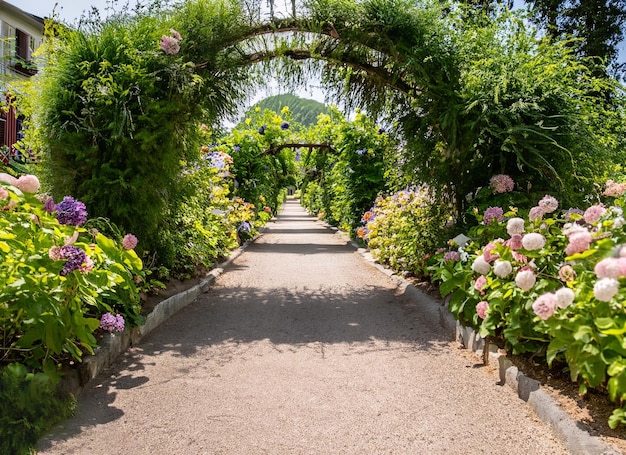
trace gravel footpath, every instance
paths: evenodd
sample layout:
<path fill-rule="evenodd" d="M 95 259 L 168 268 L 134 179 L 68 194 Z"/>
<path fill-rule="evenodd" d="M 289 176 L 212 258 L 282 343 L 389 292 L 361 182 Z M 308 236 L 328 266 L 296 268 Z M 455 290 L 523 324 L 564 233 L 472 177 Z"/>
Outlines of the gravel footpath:
<path fill-rule="evenodd" d="M 114 367 L 81 394 L 77 416 L 59 427 L 40 443 L 40 454 L 515 454 L 567 454 L 550 430 L 510 388 L 497 385 L 498 378 L 459 350 L 439 328 L 422 320 L 416 306 L 397 283 L 367 264 L 347 241 L 304 212 L 296 201 L 289 201 L 275 223 L 228 266 L 212 288 L 122 355 Z"/>

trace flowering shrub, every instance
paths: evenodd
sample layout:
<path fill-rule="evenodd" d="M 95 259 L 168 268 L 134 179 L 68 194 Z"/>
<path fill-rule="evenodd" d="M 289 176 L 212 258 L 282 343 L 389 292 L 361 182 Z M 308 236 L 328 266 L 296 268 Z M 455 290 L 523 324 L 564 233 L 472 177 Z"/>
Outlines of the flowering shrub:
<path fill-rule="evenodd" d="M 402 271 L 409 271 L 417 275 L 424 275 L 426 263 L 430 253 L 441 241 L 446 232 L 441 227 L 446 225 L 449 215 L 445 208 L 433 203 L 427 187 L 415 190 L 404 190 L 387 197 L 379 197 L 373 207 L 363 215 L 362 220 L 363 226 L 357 230 L 357 235 L 366 240 L 369 248 L 375 258 L 381 262 L 388 264 L 394 269 Z"/>
<path fill-rule="evenodd" d="M 41 371 L 52 381 L 59 380 L 58 366 L 69 361 L 80 361 L 85 352 L 92 353 L 96 343 L 94 332 L 101 324 L 99 316 L 117 309 L 123 312 L 115 327 L 123 331 L 124 316 L 136 324 L 141 306 L 135 281 L 143 278 L 142 263 L 133 250 L 122 246 L 100 233 L 81 227 L 88 219 L 83 203 L 67 197 L 60 203 L 53 206 L 49 199 L 27 192 L 40 188 L 34 176 L 26 176 L 24 185 L 0 184 L 0 262 L 0 337 L 1 341 L 0 365 L 20 363 L 35 371 Z M 1 181 L 17 182 L 0 176 Z"/>
<path fill-rule="evenodd" d="M 520 217 L 515 208 L 503 215 L 505 219 L 492 221 L 502 236 L 494 238 L 478 234 L 478 228 L 469 234 L 474 240 L 465 245 L 451 244 L 436 257 L 437 263 L 431 269 L 434 279 L 440 282 L 441 295 L 449 297 L 449 310 L 463 323 L 477 328 L 482 336 L 490 336 L 500 340 L 514 353 L 546 351 L 548 364 L 566 362 L 572 379 L 579 382 L 581 394 L 590 387 L 606 389 L 610 398 L 620 405 L 626 400 L 626 310 L 623 303 L 626 299 L 626 234 L 623 229 L 624 186 L 607 182 L 611 198 L 616 198 L 611 206 L 596 204 L 583 211 L 575 209 L 558 211 L 558 201 L 548 194 L 530 209 L 527 217 Z M 609 421 L 611 427 L 626 423 L 626 405 L 615 410 Z"/>

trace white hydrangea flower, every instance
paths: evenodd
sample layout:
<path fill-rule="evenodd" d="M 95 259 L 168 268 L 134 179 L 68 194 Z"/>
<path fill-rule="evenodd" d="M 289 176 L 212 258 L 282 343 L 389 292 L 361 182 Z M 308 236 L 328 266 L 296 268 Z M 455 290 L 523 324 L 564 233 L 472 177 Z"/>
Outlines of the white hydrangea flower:
<path fill-rule="evenodd" d="M 619 292 L 619 283 L 616 279 L 610 278 L 604 278 L 599 280 L 598 280 L 594 286 L 594 295 L 596 299 L 601 301 L 608 302 Z"/>
<path fill-rule="evenodd" d="M 525 225 L 525 221 L 523 218 L 516 217 L 510 218 L 507 222 L 507 231 L 510 236 L 512 236 L 516 234 L 520 234 L 524 233 L 525 228 L 524 223 Z"/>
<path fill-rule="evenodd" d="M 535 285 L 536 281 L 536 277 L 535 273 L 531 270 L 523 270 L 518 272 L 515 278 L 515 282 L 518 287 L 524 291 L 528 291 Z"/>
<path fill-rule="evenodd" d="M 484 259 L 483 255 L 479 255 L 474 261 L 472 265 L 472 270 L 477 273 L 484 275 L 488 274 L 491 269 L 491 265 Z"/>
<path fill-rule="evenodd" d="M 563 287 L 555 292 L 555 295 L 557 299 L 557 306 L 562 309 L 566 308 L 573 303 L 575 296 L 574 291 L 567 287 Z"/>
<path fill-rule="evenodd" d="M 544 236 L 538 233 L 530 233 L 523 236 L 522 241 L 522 245 L 524 249 L 529 250 L 539 250 L 545 246 L 546 240 Z"/>
<path fill-rule="evenodd" d="M 507 276 L 511 273 L 513 269 L 511 264 L 509 261 L 503 260 L 496 260 L 494 264 L 494 274 L 499 277 L 503 278 Z"/>

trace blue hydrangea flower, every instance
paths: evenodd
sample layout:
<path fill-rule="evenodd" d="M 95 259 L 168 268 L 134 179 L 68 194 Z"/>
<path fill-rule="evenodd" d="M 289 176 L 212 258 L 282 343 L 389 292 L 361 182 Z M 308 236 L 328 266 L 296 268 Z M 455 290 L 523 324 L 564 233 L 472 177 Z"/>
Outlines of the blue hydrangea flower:
<path fill-rule="evenodd" d="M 266 124 L 262 125 L 264 126 L 259 127 L 258 132 L 259 134 L 263 135 L 265 134 Z"/>
<path fill-rule="evenodd" d="M 289 125 L 290 126 L 288 122 L 283 122 L 280 127 L 281 127 L 282 131 L 283 130 L 289 129 Z"/>

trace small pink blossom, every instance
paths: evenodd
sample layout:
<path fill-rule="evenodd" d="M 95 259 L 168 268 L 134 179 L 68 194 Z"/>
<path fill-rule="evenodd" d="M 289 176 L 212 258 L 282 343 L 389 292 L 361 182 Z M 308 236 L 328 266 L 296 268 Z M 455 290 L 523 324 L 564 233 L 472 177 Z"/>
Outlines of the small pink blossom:
<path fill-rule="evenodd" d="M 37 177 L 33 175 L 23 175 L 18 178 L 16 185 L 22 192 L 29 193 L 36 193 L 40 187 L 40 183 Z"/>
<path fill-rule="evenodd" d="M 581 231 L 571 235 L 569 238 L 569 243 L 566 248 L 565 251 L 568 256 L 570 256 L 574 254 L 581 253 L 589 249 L 592 239 L 590 232 L 586 231 Z"/>
<path fill-rule="evenodd" d="M 445 262 L 454 261 L 459 261 L 461 258 L 460 253 L 457 251 L 449 251 L 445 253 L 443 258 Z"/>
<path fill-rule="evenodd" d="M 50 259 L 56 261 L 60 260 L 64 258 L 63 255 L 61 247 L 57 246 L 52 246 L 49 250 L 48 254 Z"/>
<path fill-rule="evenodd" d="M 513 258 L 516 262 L 523 263 L 527 263 L 529 259 L 528 256 L 525 255 L 516 251 L 513 251 L 512 254 Z"/>
<path fill-rule="evenodd" d="M 126 234 L 122 241 L 122 245 L 124 249 L 129 250 L 134 249 L 137 245 L 138 241 L 137 237 L 132 234 L 128 233 L 129 234 Z"/>
<path fill-rule="evenodd" d="M 601 217 L 605 213 L 606 209 L 603 205 L 599 204 L 590 206 L 585 212 L 583 216 L 586 222 L 590 224 L 596 223 Z"/>
<path fill-rule="evenodd" d="M 94 263 L 93 263 L 92 259 L 87 256 L 85 260 L 81 265 L 78 270 L 82 273 L 88 273 L 92 271 L 94 267 Z"/>
<path fill-rule="evenodd" d="M 182 38 L 179 32 L 174 29 L 170 29 L 170 33 L 171 37 L 178 41 L 181 41 L 182 39 Z"/>
<path fill-rule="evenodd" d="M 530 208 L 529 215 L 529 220 L 531 221 L 535 221 L 540 220 L 544 217 L 543 216 L 545 213 L 542 207 L 537 206 Z"/>
<path fill-rule="evenodd" d="M 7 190 L 2 186 L 0 186 L 0 200 L 7 200 L 9 196 L 9 194 Z"/>
<path fill-rule="evenodd" d="M 509 176 L 505 174 L 499 174 L 491 177 L 490 182 L 490 187 L 494 194 L 510 192 L 513 191 L 515 185 L 513 179 Z"/>
<path fill-rule="evenodd" d="M 486 287 L 487 283 L 487 279 L 484 275 L 480 275 L 476 280 L 474 287 L 474 288 L 482 294 L 485 287 Z"/>
<path fill-rule="evenodd" d="M 476 306 L 476 312 L 478 316 L 482 319 L 484 319 L 487 317 L 487 313 L 489 309 L 489 305 L 487 301 L 480 301 Z"/>
<path fill-rule="evenodd" d="M 554 293 L 547 293 L 542 295 L 536 299 L 532 306 L 534 313 L 538 316 L 543 320 L 547 320 L 554 314 L 556 307 L 557 303 L 557 299 Z"/>

